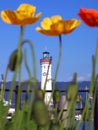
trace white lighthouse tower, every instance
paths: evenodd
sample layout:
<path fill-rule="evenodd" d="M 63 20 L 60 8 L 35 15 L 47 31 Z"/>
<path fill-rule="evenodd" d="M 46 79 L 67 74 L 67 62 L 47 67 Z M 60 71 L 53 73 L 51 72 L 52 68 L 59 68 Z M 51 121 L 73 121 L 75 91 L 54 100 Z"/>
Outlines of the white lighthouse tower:
<path fill-rule="evenodd" d="M 40 59 L 41 71 L 41 89 L 46 91 L 45 94 L 44 100 L 47 105 L 49 102 L 50 101 L 50 102 L 49 106 L 53 106 L 53 99 L 50 100 L 51 95 L 51 92 L 48 91 L 52 91 L 52 78 L 51 74 L 52 62 L 52 57 L 50 57 L 49 52 L 45 51 L 44 53 L 43 51 L 43 57 L 44 58 Z"/>

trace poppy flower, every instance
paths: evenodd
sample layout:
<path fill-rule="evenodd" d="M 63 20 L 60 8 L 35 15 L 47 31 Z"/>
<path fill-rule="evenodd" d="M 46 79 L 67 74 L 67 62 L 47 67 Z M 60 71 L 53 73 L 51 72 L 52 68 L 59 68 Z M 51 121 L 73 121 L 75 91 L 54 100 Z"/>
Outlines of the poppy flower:
<path fill-rule="evenodd" d="M 41 15 L 41 12 L 34 16 L 36 9 L 36 7 L 32 5 L 28 4 L 21 4 L 18 8 L 18 9 L 14 11 L 10 10 L 3 10 L 1 13 L 1 17 L 3 21 L 9 24 L 21 25 L 22 26 L 35 23 L 36 22 L 37 22 Z"/>
<path fill-rule="evenodd" d="M 53 36 L 57 36 L 61 34 L 68 34 L 72 32 L 76 27 L 80 25 L 80 21 L 76 19 L 63 20 L 61 16 L 57 15 L 55 16 L 50 17 L 52 18 L 47 18 L 43 19 L 42 23 L 41 21 L 41 27 L 43 28 L 37 27 L 36 29 L 37 31 L 43 34 Z"/>
<path fill-rule="evenodd" d="M 81 8 L 78 14 L 78 15 L 83 21 L 85 23 L 89 26 L 92 27 L 97 27 L 98 25 L 98 11 L 97 11 L 93 9 L 91 9 Z"/>

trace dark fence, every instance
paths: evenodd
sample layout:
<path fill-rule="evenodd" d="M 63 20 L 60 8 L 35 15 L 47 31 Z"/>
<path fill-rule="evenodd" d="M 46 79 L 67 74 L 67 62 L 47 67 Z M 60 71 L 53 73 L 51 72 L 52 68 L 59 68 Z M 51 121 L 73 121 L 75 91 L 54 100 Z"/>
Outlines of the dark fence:
<path fill-rule="evenodd" d="M 94 130 L 98 130 L 98 89 L 97 91 L 95 103 L 94 114 Z M 18 100 L 17 96 L 18 98 L 18 84 L 13 91 L 15 95 L 15 109 L 17 104 L 17 98 Z M 77 93 L 89 93 L 89 90 L 87 89 L 84 90 L 82 89 L 77 91 L 79 92 Z M 81 111 L 84 109 L 82 108 L 76 108 L 76 111 Z M 22 90 L 21 93 L 25 93 L 26 95 L 27 91 L 28 90 Z M 65 90 L 58 90 L 62 93 L 65 93 L 67 91 Z M 9 89 L 5 89 L 5 92 L 9 92 L 11 90 Z M 21 98 L 20 100 L 20 107 L 21 105 Z M 32 91 L 33 90 L 28 91 L 31 93 Z M 93 109 L 91 107 L 88 109 Z M 52 92 L 50 91 L 45 91 L 48 92 Z M 1 90 L 1 89 L 0 88 L 0 90 Z M 66 111 L 66 110 L 65 109 L 65 111 Z"/>

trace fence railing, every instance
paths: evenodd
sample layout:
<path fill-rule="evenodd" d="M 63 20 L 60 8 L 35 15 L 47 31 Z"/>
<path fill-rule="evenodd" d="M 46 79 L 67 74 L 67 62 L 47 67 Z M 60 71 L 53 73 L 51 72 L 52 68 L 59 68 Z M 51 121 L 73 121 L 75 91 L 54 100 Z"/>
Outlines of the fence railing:
<path fill-rule="evenodd" d="M 95 99 L 95 108 L 94 108 L 94 128 L 95 130 L 98 130 L 98 90 L 97 90 L 96 99 Z M 17 100 L 18 98 L 17 97 L 18 97 L 18 85 L 16 85 L 15 89 L 13 89 L 13 93 L 15 93 L 15 110 L 17 105 Z M 80 89 L 78 90 L 78 94 L 80 94 L 80 93 L 89 93 L 89 89 L 85 89 L 84 91 L 83 89 L 80 90 Z M 83 110 L 83 108 L 76 108 L 77 111 L 82 111 Z M 59 90 L 61 93 L 66 93 L 66 90 Z M 27 93 L 27 90 L 22 90 L 21 93 L 25 93 L 26 94 Z M 10 89 L 7 89 L 6 87 L 5 92 L 10 92 Z M 47 90 L 46 92 L 52 92 L 53 91 Z M 20 101 L 20 106 L 21 106 L 21 101 Z M 32 90 L 29 91 L 29 92 L 32 92 Z M 1 91 L 1 88 L 0 88 L 0 91 Z M 91 107 L 89 109 L 92 109 Z M 65 109 L 64 111 L 66 111 Z M 20 99 L 20 100 L 22 100 Z"/>

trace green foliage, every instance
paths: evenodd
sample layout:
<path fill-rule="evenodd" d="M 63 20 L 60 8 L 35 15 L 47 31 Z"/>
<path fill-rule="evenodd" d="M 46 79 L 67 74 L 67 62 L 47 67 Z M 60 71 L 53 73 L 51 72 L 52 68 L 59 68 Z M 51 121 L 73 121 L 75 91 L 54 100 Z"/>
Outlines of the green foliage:
<path fill-rule="evenodd" d="M 61 95 L 59 90 L 55 90 L 53 96 L 54 103 L 60 103 L 60 101 Z"/>
<path fill-rule="evenodd" d="M 75 101 L 77 98 L 78 92 L 78 88 L 76 80 L 78 79 L 76 79 L 77 77 L 76 72 L 73 77 L 73 81 L 72 82 L 68 87 L 66 91 L 66 96 L 67 100 L 69 100 L 70 101 L 74 99 Z"/>
<path fill-rule="evenodd" d="M 0 103 L 0 129 L 4 128 L 4 127 L 6 123 L 6 119 L 8 111 L 8 106 L 4 106 L 3 103 L 4 105 L 3 100 L 1 100 Z"/>
<path fill-rule="evenodd" d="M 44 126 L 48 124 L 49 120 L 49 116 L 47 108 L 43 100 L 35 100 L 33 104 L 33 115 L 32 116 L 33 118 L 39 126 Z"/>
<path fill-rule="evenodd" d="M 60 129 L 60 125 L 58 124 L 53 124 L 52 123 L 51 128 L 50 130 L 59 130 Z"/>

